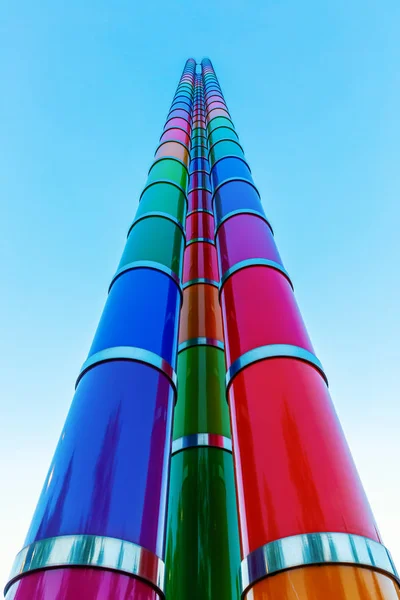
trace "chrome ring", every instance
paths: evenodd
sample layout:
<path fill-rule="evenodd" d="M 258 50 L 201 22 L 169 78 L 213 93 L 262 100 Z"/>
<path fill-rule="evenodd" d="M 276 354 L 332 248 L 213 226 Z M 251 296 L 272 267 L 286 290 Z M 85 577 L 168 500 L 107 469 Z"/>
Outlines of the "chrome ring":
<path fill-rule="evenodd" d="M 178 438 L 172 442 L 171 456 L 181 451 L 189 448 L 208 447 L 216 448 L 232 452 L 232 442 L 230 438 L 219 434 L 205 433 L 199 433 L 195 434 L 191 434 Z"/>
<path fill-rule="evenodd" d="M 152 186 L 161 183 L 168 184 L 173 186 L 183 193 L 186 200 L 187 202 L 187 194 L 185 190 L 178 184 L 175 182 L 171 180 L 165 179 L 161 179 L 152 182 L 146 185 L 140 195 L 139 200 L 140 201 L 144 193 Z"/>
<path fill-rule="evenodd" d="M 211 285 L 215 287 L 219 288 L 219 282 L 208 278 L 195 278 L 190 280 L 189 280 L 182 285 L 182 289 L 184 290 L 193 285 L 200 284 L 204 284 Z"/>
<path fill-rule="evenodd" d="M 108 293 L 111 289 L 116 280 L 124 273 L 128 271 L 140 268 L 150 269 L 158 271 L 166 275 L 171 278 L 178 287 L 182 294 L 182 290 L 179 277 L 172 270 L 161 263 L 153 261 L 141 260 L 143 261 L 135 261 L 127 264 L 117 270 L 109 286 Z"/>
<path fill-rule="evenodd" d="M 254 258 L 241 261 L 235 264 L 225 271 L 221 278 L 219 289 L 221 295 L 222 288 L 227 279 L 232 275 L 238 271 L 244 269 L 248 267 L 257 266 L 264 266 L 269 267 L 282 273 L 289 283 L 293 290 L 293 285 L 290 278 L 288 273 L 284 267 L 280 264 L 274 261 L 268 259 L 262 258 Z"/>
<path fill-rule="evenodd" d="M 209 171 L 204 169 L 196 169 L 192 171 L 190 171 L 189 175 L 191 176 L 198 173 L 206 173 L 204 174 L 209 175 Z M 208 159 L 203 159 L 206 160 Z M 199 160 L 198 158 L 197 160 Z"/>
<path fill-rule="evenodd" d="M 278 358 L 293 358 L 310 364 L 318 370 L 328 386 L 328 381 L 321 363 L 314 354 L 307 350 L 298 346 L 287 344 L 269 344 L 252 349 L 242 355 L 233 362 L 227 371 L 226 376 L 226 388 L 228 389 L 234 377 L 241 371 L 248 366 L 265 359 Z"/>
<path fill-rule="evenodd" d="M 200 186 L 196 187 L 190 188 L 188 189 L 188 193 L 190 192 L 199 191 L 203 190 L 208 192 L 211 193 L 212 191 L 211 189 L 203 186 Z"/>
<path fill-rule="evenodd" d="M 206 213 L 212 216 L 213 216 L 213 211 L 212 211 L 208 209 L 199 208 L 201 209 L 196 209 L 191 211 L 187 213 L 186 218 L 187 218 L 192 215 L 199 212 Z"/>
<path fill-rule="evenodd" d="M 187 164 L 186 164 L 180 159 L 174 156 L 162 156 L 153 161 L 153 162 L 149 169 L 148 174 L 149 175 L 155 165 L 162 161 L 166 160 L 170 160 L 174 161 L 178 163 L 183 167 L 184 167 L 188 174 L 189 176 L 189 169 Z M 164 142 L 162 143 L 166 143 L 168 142 Z"/>
<path fill-rule="evenodd" d="M 240 209 L 227 213 L 218 223 L 215 230 L 214 235 L 216 237 L 219 229 L 222 225 L 224 223 L 229 219 L 235 216 L 243 214 L 244 215 L 246 214 L 253 215 L 263 220 L 267 224 L 270 229 L 272 234 L 274 233 L 271 225 L 265 216 L 261 212 L 251 209 L 247 209 L 243 208 L 245 209 Z"/>
<path fill-rule="evenodd" d="M 151 211 L 141 215 L 134 220 L 128 230 L 127 236 L 128 238 L 134 226 L 139 222 L 145 219 L 152 217 L 158 217 L 166 219 L 178 226 L 186 240 L 186 236 L 184 228 L 181 222 L 175 217 L 167 213 L 160 211 Z"/>
<path fill-rule="evenodd" d="M 242 600 L 250 588 L 258 581 L 270 575 L 289 569 L 312 565 L 337 564 L 360 566 L 375 569 L 393 578 L 400 584 L 399 577 L 389 552 L 386 547 L 376 541 L 359 535 L 344 533 L 309 533 L 284 538 L 269 543 L 253 551 L 242 561 L 240 570 L 241 588 L 241 594 Z"/>
<path fill-rule="evenodd" d="M 186 341 L 179 344 L 178 349 L 178 353 L 189 348 L 200 346 L 209 346 L 217 348 L 223 351 L 225 347 L 223 342 L 219 340 L 211 338 L 203 337 L 198 337 L 196 338 L 192 338 Z"/>
<path fill-rule="evenodd" d="M 170 380 L 176 395 L 177 387 L 177 375 L 173 368 L 167 361 L 157 354 L 142 348 L 131 346 L 118 346 L 104 349 L 88 357 L 81 369 L 77 379 L 75 387 L 77 386 L 83 375 L 96 365 L 106 362 L 118 360 L 124 360 L 143 363 L 152 367 L 164 374 Z"/>
<path fill-rule="evenodd" d="M 233 177 L 225 179 L 216 186 L 214 188 L 213 195 L 212 197 L 213 199 L 218 190 L 226 184 L 232 182 L 238 181 L 239 182 L 244 182 L 250 185 L 256 192 L 260 198 L 261 200 L 261 196 L 259 191 L 253 182 L 248 179 L 241 177 Z"/>
<path fill-rule="evenodd" d="M 214 245 L 215 245 L 214 240 L 215 239 L 207 238 L 200 237 L 202 238 L 192 238 L 192 239 L 187 241 L 186 246 L 188 246 L 194 243 L 201 242 L 208 243 Z"/>
<path fill-rule="evenodd" d="M 23 576 L 34 571 L 58 567 L 84 567 L 108 569 L 140 578 L 148 583 L 164 596 L 165 567 L 162 560 L 152 552 L 132 542 L 109 537 L 92 535 L 67 535 L 39 540 L 25 547 L 17 555 L 4 591 L 5 595 L 12 585 Z"/>

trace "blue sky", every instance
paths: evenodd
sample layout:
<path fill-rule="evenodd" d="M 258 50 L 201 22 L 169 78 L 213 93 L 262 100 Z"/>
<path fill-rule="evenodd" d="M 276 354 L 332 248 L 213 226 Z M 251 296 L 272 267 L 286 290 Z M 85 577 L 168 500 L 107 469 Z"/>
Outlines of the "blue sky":
<path fill-rule="evenodd" d="M 6 0 L 0 6 L 0 76 L 3 90 L 0 99 L 0 180 L 2 208 L 0 326 L 1 413 L 0 426 L 0 474 L 3 486 L 0 502 L 0 579 L 4 582 L 15 553 L 20 549 L 72 397 L 75 379 L 88 350 L 105 300 L 108 284 L 117 265 L 171 99 L 186 57 L 211 57 L 274 230 L 281 254 L 295 284 L 296 294 L 315 347 L 329 377 L 332 395 L 385 542 L 400 567 L 398 458 L 400 453 L 398 388 L 400 323 L 398 311 L 399 216 L 400 62 L 400 5 L 397 0 L 332 0 L 271 0 L 138 3 L 124 0 L 13 2 Z"/>

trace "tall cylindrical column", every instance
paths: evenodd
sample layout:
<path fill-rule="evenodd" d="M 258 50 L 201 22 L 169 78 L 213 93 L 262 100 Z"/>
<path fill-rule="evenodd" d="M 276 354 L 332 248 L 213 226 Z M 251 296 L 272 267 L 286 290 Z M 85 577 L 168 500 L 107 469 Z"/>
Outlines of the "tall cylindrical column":
<path fill-rule="evenodd" d="M 136 219 L 130 228 L 124 252 L 117 271 L 111 282 L 107 301 L 88 357 L 79 374 L 75 396 L 26 539 L 26 547 L 18 554 L 6 591 L 6 600 L 49 600 L 55 598 L 66 600 L 156 600 L 164 597 L 164 547 L 172 420 L 176 391 L 176 364 L 179 316 L 182 298 L 181 279 L 184 245 L 184 219 L 186 213 L 190 133 L 195 64 L 191 58 L 186 64 L 141 197 Z"/>
<path fill-rule="evenodd" d="M 189 210 L 186 221 L 186 243 L 183 278 L 184 298 L 180 329 L 180 340 L 178 360 L 178 397 L 174 419 L 166 555 L 166 600 L 238 600 L 238 576 L 240 558 L 228 408 L 225 399 L 225 373 L 221 313 L 218 300 L 218 287 L 219 277 L 214 239 L 214 220 L 211 210 L 211 193 L 202 78 L 200 74 L 196 79 L 192 124 L 189 200 Z"/>
<path fill-rule="evenodd" d="M 226 350 L 227 374 L 227 394 L 231 417 L 242 556 L 241 577 L 242 597 L 248 600 L 313 600 L 317 598 L 341 600 L 391 600 L 400 598 L 397 573 L 386 549 L 382 544 L 371 511 L 329 396 L 326 375 L 313 349 L 294 297 L 292 283 L 276 248 L 271 226 L 266 217 L 241 146 L 210 61 L 202 62 L 214 210 L 216 221 L 216 240 L 221 276 L 220 294 Z"/>

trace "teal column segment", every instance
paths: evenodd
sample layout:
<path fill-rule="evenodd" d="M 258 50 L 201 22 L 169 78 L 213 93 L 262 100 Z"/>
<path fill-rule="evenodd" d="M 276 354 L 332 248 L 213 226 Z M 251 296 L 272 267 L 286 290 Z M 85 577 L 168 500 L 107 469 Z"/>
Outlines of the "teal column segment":
<path fill-rule="evenodd" d="M 224 350 L 207 343 L 207 338 L 198 338 L 198 343 L 182 349 L 178 355 L 177 371 L 178 375 L 178 392 L 174 418 L 167 533 L 165 590 L 167 600 L 240 600 L 238 575 L 240 564 L 239 539 L 228 405 L 225 396 L 225 359 Z M 207 132 L 204 114 L 204 91 L 201 77 L 196 77 L 193 111 L 193 120 L 196 124 L 191 137 L 191 181 L 196 182 L 196 173 L 209 173 Z M 193 188 L 189 185 L 188 193 L 202 194 L 193 182 Z M 191 213 L 192 220 L 197 215 L 201 221 L 202 208 Z M 200 318 L 207 319 L 207 306 Z M 195 206 L 201 206 L 201 202 L 195 202 Z"/>

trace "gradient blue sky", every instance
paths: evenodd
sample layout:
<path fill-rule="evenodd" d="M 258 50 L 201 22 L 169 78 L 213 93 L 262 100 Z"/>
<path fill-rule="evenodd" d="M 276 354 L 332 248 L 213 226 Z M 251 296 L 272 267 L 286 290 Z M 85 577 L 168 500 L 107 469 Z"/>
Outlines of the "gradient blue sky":
<path fill-rule="evenodd" d="M 273 227 L 283 260 L 294 281 L 297 297 L 317 352 L 327 371 L 334 401 L 383 536 L 400 567 L 399 405 L 398 390 L 400 324 L 398 310 L 399 285 L 400 101 L 400 5 L 398 0 L 330 0 L 249 0 L 145 2 L 93 0 L 61 2 L 56 0 L 4 0 L 0 7 L 0 79 L 3 85 L 0 100 L 0 179 L 2 208 L 0 326 L 1 411 L 0 428 L 0 456 L 2 491 L 0 498 L 0 582 L 5 580 L 15 553 L 20 549 L 72 397 L 76 375 L 85 358 L 105 301 L 108 284 L 117 264 L 177 81 L 186 57 L 211 57 Z"/>

